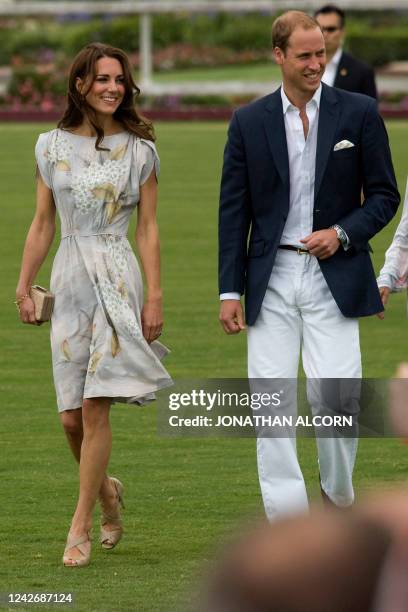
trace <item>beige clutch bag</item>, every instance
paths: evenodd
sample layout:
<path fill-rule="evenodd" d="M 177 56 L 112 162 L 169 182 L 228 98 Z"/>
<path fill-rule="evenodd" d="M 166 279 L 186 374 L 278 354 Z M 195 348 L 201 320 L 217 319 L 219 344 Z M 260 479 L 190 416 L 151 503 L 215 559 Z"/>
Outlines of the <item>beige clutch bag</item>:
<path fill-rule="evenodd" d="M 34 303 L 35 309 L 35 317 L 38 323 L 42 323 L 50 320 L 53 309 L 55 298 L 54 294 L 53 294 L 46 289 L 38 285 L 33 285 L 30 290 L 30 296 Z"/>

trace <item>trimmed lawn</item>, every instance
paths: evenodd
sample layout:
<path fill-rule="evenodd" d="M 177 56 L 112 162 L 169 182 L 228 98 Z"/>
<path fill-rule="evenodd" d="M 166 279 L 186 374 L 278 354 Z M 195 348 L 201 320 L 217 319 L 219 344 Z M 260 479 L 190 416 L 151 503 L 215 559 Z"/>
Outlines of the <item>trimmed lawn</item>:
<path fill-rule="evenodd" d="M 264 82 L 273 81 L 281 82 L 281 73 L 279 68 L 272 60 L 268 62 L 249 64 L 251 65 L 211 67 L 181 69 L 163 72 L 154 72 L 154 80 L 160 83 L 174 82 L 205 81 L 222 81 L 235 80 Z"/>
<path fill-rule="evenodd" d="M 156 435 L 156 407 L 135 408 L 120 405 L 112 407 L 113 449 L 110 472 L 125 482 L 125 537 L 112 554 L 99 550 L 97 539 L 98 514 L 96 510 L 92 564 L 82 570 L 63 569 L 60 561 L 77 491 L 77 472 L 58 421 L 51 375 L 47 324 L 39 328 L 20 325 L 13 302 L 23 243 L 34 209 L 34 146 L 38 133 L 53 126 L 9 123 L 1 126 L 0 177 L 2 220 L 0 229 L 1 303 L 1 388 L 4 405 L 1 426 L 0 484 L 2 511 L 0 526 L 0 592 L 13 591 L 75 592 L 75 611 L 169 611 L 190 594 L 191 584 L 195 585 L 203 562 L 227 536 L 246 519 L 262 512 L 257 477 L 254 440 L 247 439 L 167 439 Z M 166 364 L 174 378 L 201 379 L 245 376 L 245 336 L 225 337 L 218 323 L 216 227 L 219 178 L 227 126 L 222 123 L 185 123 L 158 123 L 158 146 L 162 164 L 160 183 L 160 216 L 165 304 L 165 332 L 162 340 L 173 350 Z M 407 358 L 406 295 L 393 295 L 384 322 L 373 318 L 361 320 L 361 339 L 365 377 L 391 377 L 398 362 Z M 357 492 L 407 479 L 407 448 L 396 439 L 361 440 L 355 475 Z M 388 126 L 400 189 L 404 192 L 407 172 L 406 153 L 408 122 L 390 122 Z M 314 440 L 299 440 L 300 457 L 312 497 L 318 496 Z M 372 242 L 376 271 L 380 268 L 397 223 L 397 219 Z M 48 285 L 52 252 L 37 279 L 40 284 Z"/>

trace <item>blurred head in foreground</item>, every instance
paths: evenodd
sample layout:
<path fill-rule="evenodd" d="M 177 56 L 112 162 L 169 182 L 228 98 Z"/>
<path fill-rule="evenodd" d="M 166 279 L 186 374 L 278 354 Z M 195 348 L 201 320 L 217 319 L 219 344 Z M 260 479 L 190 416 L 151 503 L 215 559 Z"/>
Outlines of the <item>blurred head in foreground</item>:
<path fill-rule="evenodd" d="M 369 612 L 372 608 L 376 587 L 391 539 L 388 529 L 369 518 L 355 517 L 348 513 L 321 512 L 308 517 L 299 517 L 261 526 L 240 539 L 225 555 L 210 581 L 200 612 Z"/>

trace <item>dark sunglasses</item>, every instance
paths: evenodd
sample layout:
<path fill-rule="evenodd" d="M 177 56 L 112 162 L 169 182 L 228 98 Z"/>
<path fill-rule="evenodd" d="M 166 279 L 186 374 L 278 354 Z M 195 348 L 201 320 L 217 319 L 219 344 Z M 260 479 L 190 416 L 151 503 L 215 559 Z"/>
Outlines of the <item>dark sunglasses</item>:
<path fill-rule="evenodd" d="M 328 33 L 333 33 L 339 30 L 341 28 L 337 26 L 328 26 L 326 27 L 321 27 L 321 29 L 323 33 L 327 32 Z"/>

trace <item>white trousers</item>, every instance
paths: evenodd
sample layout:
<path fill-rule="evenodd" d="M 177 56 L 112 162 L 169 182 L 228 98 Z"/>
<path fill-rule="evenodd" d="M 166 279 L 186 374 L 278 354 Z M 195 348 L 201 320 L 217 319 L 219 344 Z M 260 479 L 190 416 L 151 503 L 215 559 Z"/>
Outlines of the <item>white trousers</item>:
<path fill-rule="evenodd" d="M 279 248 L 260 313 L 254 325 L 248 327 L 248 375 L 250 379 L 297 379 L 300 354 L 303 368 L 308 379 L 308 398 L 313 415 L 321 408 L 315 387 L 320 385 L 318 379 L 360 379 L 362 374 L 358 324 L 358 319 L 344 318 L 332 296 L 315 257 Z M 295 433 L 289 437 L 262 437 L 262 432 L 257 439 L 257 454 L 260 485 L 266 513 L 269 518 L 308 511 L 308 500 L 303 476 L 297 458 Z M 349 506 L 354 500 L 352 477 L 358 442 L 356 437 L 317 437 L 318 460 L 322 489 L 337 506 Z M 296 396 L 291 385 L 292 397 L 288 398 L 287 411 L 296 414 Z"/>

